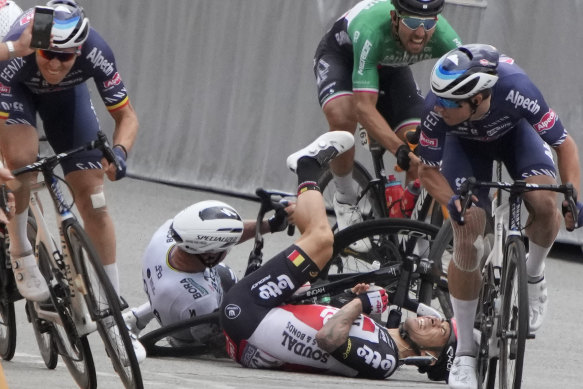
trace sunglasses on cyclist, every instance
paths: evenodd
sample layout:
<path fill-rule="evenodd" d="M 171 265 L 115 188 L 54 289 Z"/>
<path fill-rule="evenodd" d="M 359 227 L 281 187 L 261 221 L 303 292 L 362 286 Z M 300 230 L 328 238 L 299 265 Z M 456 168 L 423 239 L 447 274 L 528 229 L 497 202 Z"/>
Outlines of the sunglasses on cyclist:
<path fill-rule="evenodd" d="M 428 31 L 435 28 L 437 21 L 437 17 L 427 18 L 421 18 L 408 16 L 398 15 L 402 22 L 408 29 L 415 30 L 421 26 L 425 29 L 423 30 Z"/>
<path fill-rule="evenodd" d="M 51 60 L 55 58 L 61 62 L 66 62 L 72 60 L 77 54 L 77 52 L 58 52 L 40 49 L 38 51 L 41 57 L 47 60 Z"/>
<path fill-rule="evenodd" d="M 462 106 L 460 102 L 464 100 L 454 100 L 438 97 L 437 96 L 436 105 L 437 105 L 444 108 L 461 108 Z"/>

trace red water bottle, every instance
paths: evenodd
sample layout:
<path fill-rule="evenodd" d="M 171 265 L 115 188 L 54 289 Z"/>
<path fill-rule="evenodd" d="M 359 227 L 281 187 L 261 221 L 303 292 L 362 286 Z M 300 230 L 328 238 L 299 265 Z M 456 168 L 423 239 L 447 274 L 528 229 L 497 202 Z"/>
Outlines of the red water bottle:
<path fill-rule="evenodd" d="M 419 179 L 415 179 L 414 181 L 409 182 L 403 194 L 401 201 L 402 212 L 405 217 L 410 217 L 412 213 L 416 203 L 418 197 L 421 191 L 421 185 Z"/>
<path fill-rule="evenodd" d="M 399 218 L 403 217 L 400 204 L 404 191 L 403 187 L 401 185 L 400 181 L 397 180 L 394 175 L 389 175 L 387 185 L 386 183 L 385 192 L 386 202 L 390 217 Z"/>

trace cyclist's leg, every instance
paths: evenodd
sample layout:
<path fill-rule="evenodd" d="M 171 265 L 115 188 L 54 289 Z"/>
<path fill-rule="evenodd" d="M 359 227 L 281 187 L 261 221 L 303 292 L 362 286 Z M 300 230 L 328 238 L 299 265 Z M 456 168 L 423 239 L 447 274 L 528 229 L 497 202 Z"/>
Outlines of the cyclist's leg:
<path fill-rule="evenodd" d="M 448 284 L 452 305 L 458 328 L 458 341 L 456 349 L 456 355 L 450 375 L 451 382 L 460 376 L 461 372 L 470 374 L 473 368 L 476 375 L 476 349 L 473 334 L 475 316 L 482 279 L 479 267 L 479 260 L 478 256 L 485 226 L 485 211 L 475 206 L 468 209 L 466 216 L 466 223 L 462 226 L 452 221 L 454 236 L 454 256 L 448 267 Z M 492 173 L 492 158 L 487 149 L 483 154 L 479 152 L 479 147 L 485 147 L 474 142 L 463 141 L 453 136 L 447 136 L 445 146 L 448 151 L 444 156 L 442 164 L 442 171 L 455 193 L 459 189 L 459 185 L 468 177 L 473 176 L 482 179 L 488 180 Z M 487 196 L 487 192 L 480 195 L 483 202 Z M 474 374 L 474 381 L 477 382 L 477 378 Z"/>
<path fill-rule="evenodd" d="M 410 131 L 415 131 L 420 122 L 420 117 L 423 107 L 424 101 L 413 77 L 411 69 L 407 66 L 401 67 L 382 67 L 379 71 L 379 96 L 377 104 L 377 109 L 385 119 L 396 134 L 405 143 L 407 143 L 406 134 Z M 415 159 L 411 161 L 411 166 L 406 175 L 405 184 L 417 178 L 419 160 Z"/>
<path fill-rule="evenodd" d="M 314 73 L 316 77 L 318 89 L 318 99 L 329 126 L 329 131 L 346 131 L 354 134 L 357 123 L 352 87 L 352 61 L 338 46 L 333 33 L 342 26 L 335 26 L 321 41 L 314 58 Z M 363 220 L 359 209 L 355 206 L 357 198 L 357 193 L 352 175 L 355 150 L 351 149 L 334 159 L 330 164 L 330 169 L 332 173 L 336 191 L 333 202 L 339 229 Z"/>
<path fill-rule="evenodd" d="M 115 234 L 113 222 L 108 212 L 103 187 L 104 175 L 101 164 L 102 154 L 98 149 L 79 153 L 61 162 L 66 181 L 71 185 L 79 213 L 84 223 L 84 228 L 90 238 L 115 289 L 119 293 L 119 282 L 116 261 L 116 247 Z M 50 98 L 42 98 L 39 108 L 39 114 L 43 121 L 47 139 L 55 152 L 61 152 L 84 144 L 96 138 L 96 134 L 99 129 L 99 123 L 91 102 L 89 92 L 86 85 L 82 84 L 74 88 L 51 94 Z"/>
<path fill-rule="evenodd" d="M 526 224 L 526 234 L 529 239 L 529 250 L 526 268 L 528 278 L 530 327 L 531 333 L 539 329 L 542 324 L 547 304 L 547 289 L 544 277 L 544 262 L 559 231 L 561 217 L 556 202 L 556 193 L 548 191 L 535 191 L 524 194 L 525 204 L 529 214 Z M 513 179 L 523 179 L 527 182 L 538 184 L 556 184 L 556 171 L 550 148 L 532 129 L 528 123 L 521 121 L 513 132 L 507 137 L 511 140 L 505 143 L 505 156 L 507 168 Z M 516 154 L 514 144 L 530 152 L 526 153 Z"/>
<path fill-rule="evenodd" d="M 48 288 L 39 270 L 34 257 L 33 248 L 27 236 L 28 207 L 30 196 L 30 183 L 35 177 L 34 172 L 18 176 L 19 185 L 12 187 L 15 198 L 16 215 L 7 227 L 9 232 L 12 266 L 19 291 L 22 296 L 30 300 L 41 301 L 49 298 Z M 8 110 L 5 114 L 9 115 L 7 120 L 0 120 L 0 140 L 1 152 L 6 167 L 12 170 L 34 162 L 38 153 L 38 136 L 36 132 L 36 108 L 30 94 L 15 85 L 12 89 L 11 103 L 3 106 L 15 107 L 19 106 L 23 108 L 19 110 Z"/>
<path fill-rule="evenodd" d="M 321 173 L 322 164 L 315 159 L 312 149 L 327 150 L 326 141 L 323 147 L 317 142 L 289 156 L 286 164 L 298 174 L 298 196 L 294 215 L 295 223 L 302 235 L 297 241 L 238 282 L 226 294 L 221 306 L 221 323 L 227 337 L 227 350 L 232 358 L 239 362 L 244 350 L 239 350 L 242 341 L 250 338 L 263 319 L 271 309 L 279 306 L 309 279 L 316 277 L 332 255 L 333 235 L 328 222 L 323 198 L 317 185 L 317 180 Z M 346 136 L 338 135 L 343 137 L 344 149 L 350 148 L 353 144 L 353 139 L 346 143 Z M 329 135 L 325 134 L 317 139 L 328 139 Z M 331 155 L 327 153 L 317 153 L 323 155 Z"/>

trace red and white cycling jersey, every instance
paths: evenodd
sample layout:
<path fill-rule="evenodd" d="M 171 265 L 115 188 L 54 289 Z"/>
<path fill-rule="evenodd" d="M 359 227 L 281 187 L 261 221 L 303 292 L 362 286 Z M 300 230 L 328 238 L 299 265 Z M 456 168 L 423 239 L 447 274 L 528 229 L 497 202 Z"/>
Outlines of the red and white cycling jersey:
<path fill-rule="evenodd" d="M 331 316 L 337 312 L 337 308 L 321 305 L 283 305 L 270 310 L 260 323 L 249 339 L 242 342 L 238 357 L 238 361 L 244 366 L 254 368 L 278 368 L 297 371 L 333 373 L 353 377 L 359 375 L 360 371 L 344 363 L 319 347 L 316 342 L 316 334 Z M 393 373 L 398 364 L 395 353 L 396 347 L 385 328 L 367 316 L 361 314 L 354 322 L 349 333 L 349 338 L 357 349 L 356 354 L 364 363 L 377 370 L 381 369 L 387 377 Z M 377 350 L 388 350 L 383 355 Z M 346 356 L 351 352 L 347 349 Z M 359 339 L 363 342 L 354 342 Z"/>

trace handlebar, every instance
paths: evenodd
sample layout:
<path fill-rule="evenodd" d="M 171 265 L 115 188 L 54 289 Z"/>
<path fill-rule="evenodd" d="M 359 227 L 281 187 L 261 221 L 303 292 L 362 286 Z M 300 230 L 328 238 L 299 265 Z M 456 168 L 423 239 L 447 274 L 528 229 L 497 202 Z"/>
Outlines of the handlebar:
<path fill-rule="evenodd" d="M 31 164 L 13 170 L 12 175 L 17 176 L 26 173 L 36 171 L 41 171 L 46 169 L 53 170 L 60 162 L 60 161 L 80 152 L 88 150 L 98 149 L 101 150 L 107 161 L 114 164 L 118 170 L 121 169 L 110 146 L 106 135 L 101 131 L 97 131 L 97 140 L 93 140 L 79 147 L 57 154 L 42 158 Z"/>
<path fill-rule="evenodd" d="M 471 177 L 462 183 L 459 192 L 462 204 L 461 219 L 463 223 L 466 209 L 471 205 L 472 197 L 475 193 L 475 189 L 484 187 L 500 189 L 511 193 L 511 195 L 522 195 L 523 193 L 540 190 L 546 190 L 564 194 L 565 199 L 568 203 L 568 209 L 572 214 L 577 227 L 578 213 L 576 204 L 577 198 L 577 194 L 575 189 L 571 183 L 561 184 L 562 185 L 552 184 L 540 184 L 528 183 L 522 180 L 518 180 L 513 182 L 492 182 L 478 181 L 475 177 Z"/>
<path fill-rule="evenodd" d="M 281 201 L 288 197 L 295 197 L 295 194 L 274 190 L 268 190 L 261 188 L 256 188 L 256 194 L 261 205 L 256 219 L 255 242 L 254 247 L 249 256 L 247 268 L 245 272 L 245 276 L 256 270 L 261 266 L 263 254 L 262 252 L 263 246 L 263 237 L 261 233 L 261 226 L 266 213 L 273 210 L 276 211 L 280 209 L 284 209 L 287 205 Z M 295 226 L 289 224 L 287 234 L 291 236 L 295 233 Z"/>

